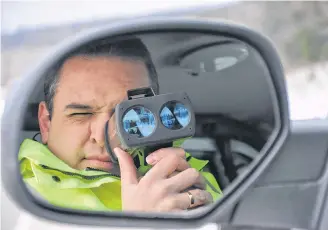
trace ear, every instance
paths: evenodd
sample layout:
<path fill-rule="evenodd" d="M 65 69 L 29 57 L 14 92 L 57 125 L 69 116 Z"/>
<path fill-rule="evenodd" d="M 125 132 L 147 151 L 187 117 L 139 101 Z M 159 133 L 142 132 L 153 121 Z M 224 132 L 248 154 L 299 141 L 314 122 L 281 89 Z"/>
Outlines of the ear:
<path fill-rule="evenodd" d="M 38 110 L 38 116 L 39 126 L 43 143 L 46 144 L 48 140 L 50 128 L 50 115 L 46 105 L 44 101 L 40 102 Z"/>

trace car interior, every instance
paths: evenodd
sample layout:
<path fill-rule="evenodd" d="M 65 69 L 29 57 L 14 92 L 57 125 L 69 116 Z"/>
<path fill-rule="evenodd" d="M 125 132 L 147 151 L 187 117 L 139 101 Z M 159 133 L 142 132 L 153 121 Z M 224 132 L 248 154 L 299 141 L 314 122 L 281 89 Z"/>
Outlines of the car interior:
<path fill-rule="evenodd" d="M 194 137 L 185 141 L 182 147 L 194 157 L 209 160 L 210 167 L 223 190 L 256 158 L 268 139 L 275 125 L 272 100 L 269 90 L 269 74 L 264 62 L 252 47 L 235 39 L 194 33 L 180 33 L 141 34 L 139 36 L 148 48 L 150 52 L 158 74 L 160 89 L 160 94 L 183 91 L 187 93 L 191 100 L 196 116 L 196 133 Z M 30 98 L 21 135 L 21 141 L 26 138 L 34 138 L 40 142 L 38 120 L 38 103 L 44 99 L 42 79 Z"/>

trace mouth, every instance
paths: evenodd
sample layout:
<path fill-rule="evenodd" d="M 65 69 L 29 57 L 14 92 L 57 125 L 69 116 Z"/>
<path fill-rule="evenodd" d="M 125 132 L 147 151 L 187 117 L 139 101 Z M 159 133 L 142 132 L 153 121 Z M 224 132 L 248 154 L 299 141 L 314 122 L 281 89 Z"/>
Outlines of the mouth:
<path fill-rule="evenodd" d="M 86 168 L 92 169 L 96 169 L 105 171 L 109 171 L 113 168 L 113 164 L 110 160 L 109 157 L 105 156 L 104 157 L 100 156 L 98 157 L 89 157 L 84 159 L 85 165 L 86 163 Z"/>
<path fill-rule="evenodd" d="M 109 162 L 111 161 L 109 156 L 107 155 L 100 155 L 98 156 L 92 156 L 84 158 L 87 160 L 92 160 L 105 162 Z"/>

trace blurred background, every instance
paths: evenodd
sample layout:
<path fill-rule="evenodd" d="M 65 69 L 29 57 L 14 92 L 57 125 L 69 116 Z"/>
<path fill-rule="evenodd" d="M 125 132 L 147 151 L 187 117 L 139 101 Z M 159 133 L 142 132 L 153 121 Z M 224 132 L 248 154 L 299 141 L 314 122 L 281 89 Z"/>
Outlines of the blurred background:
<path fill-rule="evenodd" d="M 150 1 L 124 1 L 51 1 L 33 2 L 26 1 L 22 2 L 6 1 L 2 2 L 2 28 L 1 32 L 2 58 L 1 88 L 6 90 L 13 80 L 21 76 L 36 65 L 41 59 L 47 53 L 66 38 L 91 27 L 103 25 L 116 21 L 131 17 L 149 15 L 158 15 L 191 16 L 205 18 L 230 20 L 237 23 L 241 23 L 264 34 L 273 41 L 281 56 L 285 70 L 291 104 L 291 119 L 304 119 L 323 118 L 328 116 L 328 72 L 327 68 L 328 56 L 328 1 L 279 1 L 275 2 L 231 1 L 184 1 L 156 1 L 156 5 Z"/>
<path fill-rule="evenodd" d="M 109 0 L 102 1 L 1 1 L 1 114 L 3 107 L 6 93 L 13 82 L 35 66 L 49 52 L 57 45 L 68 37 L 89 28 L 106 24 L 131 17 L 153 15 L 189 16 L 220 20 L 224 19 L 243 24 L 264 34 L 274 43 L 282 59 L 286 74 L 286 78 L 290 103 L 291 120 L 310 119 L 328 119 L 328 2 L 322 1 L 279 1 L 275 2 L 233 1 L 204 0 L 200 1 L 166 1 L 162 0 L 158 1 L 145 0 L 127 1 L 123 0 L 117 1 Z M 37 226 L 27 214 L 22 214 L 7 198 L 2 192 L 2 212 L 8 214 L 2 217 L 2 229 L 41 229 L 41 221 Z M 47 222 L 43 222 L 42 228 L 55 229 Z"/>

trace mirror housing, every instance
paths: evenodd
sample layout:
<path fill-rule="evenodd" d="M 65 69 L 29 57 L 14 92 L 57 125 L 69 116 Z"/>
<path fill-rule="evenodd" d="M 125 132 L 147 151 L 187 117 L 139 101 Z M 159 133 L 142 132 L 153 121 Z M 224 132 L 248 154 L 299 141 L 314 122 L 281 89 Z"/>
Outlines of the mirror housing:
<path fill-rule="evenodd" d="M 136 19 L 111 24 L 107 26 L 93 29 L 69 39 L 51 54 L 30 73 L 23 78 L 19 79 L 7 96 L 2 121 L 2 179 L 4 187 L 11 199 L 24 210 L 40 217 L 59 222 L 83 225 L 117 227 L 180 228 L 188 228 L 202 225 L 206 223 L 220 222 L 224 215 L 253 184 L 256 180 L 272 161 L 284 143 L 289 131 L 289 113 L 287 95 L 283 68 L 277 52 L 272 43 L 264 36 L 246 27 L 226 22 L 183 18 L 150 18 Z M 208 34 L 229 36 L 245 42 L 254 47 L 262 57 L 266 64 L 272 78 L 272 94 L 275 101 L 274 106 L 275 117 L 278 128 L 272 136 L 269 144 L 262 150 L 263 154 L 251 163 L 250 170 L 244 173 L 244 175 L 236 179 L 226 191 L 224 196 L 208 211 L 201 210 L 177 216 L 168 214 L 163 218 L 158 218 L 157 214 L 151 213 L 113 213 L 93 212 L 62 209 L 42 202 L 30 194 L 21 179 L 19 165 L 17 161 L 17 154 L 19 150 L 19 131 L 23 124 L 23 114 L 27 107 L 24 99 L 32 93 L 41 75 L 68 53 L 81 45 L 104 37 L 111 38 L 138 33 L 166 32 L 164 31 L 189 32 L 198 32 Z"/>

